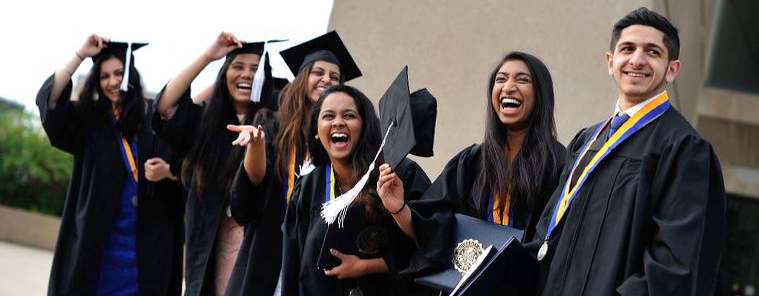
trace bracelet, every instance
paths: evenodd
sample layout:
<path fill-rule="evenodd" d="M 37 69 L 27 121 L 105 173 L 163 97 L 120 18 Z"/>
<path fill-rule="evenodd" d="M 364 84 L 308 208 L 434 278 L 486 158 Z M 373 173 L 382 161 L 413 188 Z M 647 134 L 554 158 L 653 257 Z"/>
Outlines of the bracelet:
<path fill-rule="evenodd" d="M 400 213 L 406 208 L 406 204 L 404 202 L 404 205 L 397 211 L 393 213 L 390 214 L 392 215 L 396 215 Z"/>
<path fill-rule="evenodd" d="M 80 58 L 80 60 L 84 61 L 85 58 L 81 55 L 80 55 L 78 51 L 75 51 L 75 55 L 79 58 Z"/>

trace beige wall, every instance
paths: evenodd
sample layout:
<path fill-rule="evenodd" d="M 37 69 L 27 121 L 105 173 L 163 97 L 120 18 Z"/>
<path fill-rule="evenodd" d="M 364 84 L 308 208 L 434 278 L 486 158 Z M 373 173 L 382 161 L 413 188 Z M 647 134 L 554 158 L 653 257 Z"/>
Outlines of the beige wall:
<path fill-rule="evenodd" d="M 669 89 L 675 107 L 681 112 L 713 143 L 722 161 L 727 191 L 759 198 L 759 166 L 752 151 L 759 149 L 753 138 L 759 138 L 758 97 L 710 89 L 703 87 L 717 12 L 722 0 L 549 1 L 545 0 L 525 1 L 487 0 L 480 1 L 434 0 L 403 1 L 335 0 L 329 27 L 338 31 L 365 75 L 349 83 L 364 91 L 376 103 L 403 65 L 408 64 L 411 90 L 427 87 L 438 99 L 438 116 L 435 147 L 436 157 L 418 160 L 432 178 L 438 175 L 448 160 L 464 147 L 481 141 L 485 123 L 487 77 L 506 52 L 517 50 L 535 54 L 545 62 L 553 76 L 556 101 L 555 115 L 559 140 L 566 145 L 581 128 L 602 120 L 612 112 L 616 98 L 616 87 L 607 72 L 604 55 L 608 49 L 611 29 L 617 20 L 633 9 L 646 6 L 668 17 L 680 29 L 682 66 L 679 77 Z M 720 127 L 726 127 L 730 130 L 727 134 Z"/>
<path fill-rule="evenodd" d="M 647 4 L 651 1 L 627 1 L 623 3 L 608 3 L 611 1 L 505 1 L 501 0 L 479 1 L 397 1 L 335 0 L 329 28 L 337 30 L 357 60 L 365 76 L 350 83 L 363 91 L 376 102 L 404 64 L 408 64 L 411 89 L 426 87 L 437 97 L 439 109 L 434 158 L 418 160 L 431 177 L 437 176 L 449 159 L 464 147 L 481 141 L 485 122 L 487 77 L 506 52 L 515 50 L 524 51 L 536 55 L 545 62 L 553 76 L 556 96 L 556 122 L 560 141 L 566 145 L 581 128 L 598 121 L 612 113 L 616 96 L 615 86 L 607 73 L 604 56 L 607 50 L 611 28 L 614 22 L 630 10 Z"/>

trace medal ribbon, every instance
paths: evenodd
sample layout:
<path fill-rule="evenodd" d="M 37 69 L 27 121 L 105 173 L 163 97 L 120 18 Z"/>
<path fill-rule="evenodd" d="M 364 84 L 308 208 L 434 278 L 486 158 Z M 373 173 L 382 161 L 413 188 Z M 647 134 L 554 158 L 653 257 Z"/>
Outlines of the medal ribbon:
<path fill-rule="evenodd" d="M 598 127 L 590 141 L 587 142 L 583 148 L 581 153 L 575 161 L 562 192 L 562 197 L 556 205 L 546 237 L 546 241 L 549 239 L 551 234 L 563 217 L 577 193 L 586 180 L 588 176 L 605 157 L 616 147 L 640 129 L 660 116 L 670 107 L 670 103 L 668 99 L 668 95 L 665 90 L 654 99 L 648 103 L 631 118 L 624 123 L 604 144 L 598 152 L 584 168 L 576 184 L 571 189 L 570 187 L 573 176 L 580 162 L 593 144 L 598 138 L 602 130 L 612 121 L 613 115 L 602 125 Z"/>
<path fill-rule="evenodd" d="M 133 153 L 133 151 L 137 151 L 137 142 L 136 138 L 132 141 L 131 145 L 123 135 L 118 131 L 118 137 L 120 140 L 118 142 L 125 165 L 128 174 L 132 176 L 132 180 L 136 183 L 138 182 L 138 169 L 136 161 L 136 157 Z M 116 121 L 120 118 L 120 113 L 117 107 L 112 104 L 112 109 L 113 111 L 111 119 L 115 127 Z"/>
<path fill-rule="evenodd" d="M 510 194 L 507 194 L 506 199 L 506 203 L 503 212 L 505 214 L 505 218 L 501 216 L 501 212 L 499 208 L 500 202 L 499 194 L 497 193 L 493 195 L 492 190 L 489 195 L 489 204 L 488 208 L 491 209 L 488 216 L 488 221 L 498 224 L 506 226 L 513 226 L 513 215 L 510 215 Z"/>
<path fill-rule="evenodd" d="M 332 168 L 331 163 L 327 163 L 325 170 L 326 175 L 325 190 L 325 202 L 329 202 L 333 200 L 337 197 L 335 190 L 335 185 L 336 181 L 334 173 L 334 169 Z"/>
<path fill-rule="evenodd" d="M 295 174 L 296 152 L 296 148 L 294 144 L 291 150 L 291 152 L 289 161 L 287 174 L 285 177 L 285 185 L 284 192 L 286 204 L 285 205 L 289 204 L 289 201 L 292 195 L 292 190 L 293 192 L 295 182 L 297 178 Z"/>

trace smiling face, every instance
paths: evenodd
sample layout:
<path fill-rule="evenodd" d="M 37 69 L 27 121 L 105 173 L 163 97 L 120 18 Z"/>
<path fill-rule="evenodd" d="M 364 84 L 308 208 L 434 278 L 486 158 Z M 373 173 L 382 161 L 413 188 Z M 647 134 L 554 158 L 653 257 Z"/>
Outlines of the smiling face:
<path fill-rule="evenodd" d="M 308 78 L 307 93 L 308 97 L 311 102 L 316 102 L 323 91 L 328 87 L 332 85 L 339 84 L 340 80 L 340 69 L 336 64 L 324 61 L 315 61 L 313 66 L 309 74 Z"/>
<path fill-rule="evenodd" d="M 324 100 L 318 115 L 317 136 L 332 162 L 341 162 L 346 163 L 350 162 L 350 158 L 361 137 L 363 120 L 352 97 L 343 92 L 335 92 L 328 95 Z"/>
<path fill-rule="evenodd" d="M 652 97 L 663 91 L 669 83 L 673 82 L 677 76 L 680 64 L 679 60 L 669 61 L 667 49 L 663 41 L 664 33 L 652 27 L 640 25 L 632 25 L 622 30 L 620 36 L 613 53 L 606 53 L 608 71 L 617 85 L 621 107 L 625 109 L 631 107 Z"/>
<path fill-rule="evenodd" d="M 253 78 L 260 62 L 260 56 L 256 54 L 237 54 L 231 63 L 226 73 L 226 82 L 229 93 L 233 100 L 239 102 L 249 102 L 251 93 Z"/>
<path fill-rule="evenodd" d="M 102 63 L 99 75 L 100 87 L 103 93 L 112 103 L 118 103 L 121 99 L 121 95 L 119 88 L 122 82 L 124 73 L 124 64 L 117 57 L 111 57 Z"/>
<path fill-rule="evenodd" d="M 535 96 L 533 84 L 533 78 L 526 63 L 520 60 L 507 60 L 499 69 L 495 77 L 492 92 L 491 103 L 493 109 L 502 123 L 510 130 L 520 130 L 526 128 L 529 119 L 534 107 Z"/>

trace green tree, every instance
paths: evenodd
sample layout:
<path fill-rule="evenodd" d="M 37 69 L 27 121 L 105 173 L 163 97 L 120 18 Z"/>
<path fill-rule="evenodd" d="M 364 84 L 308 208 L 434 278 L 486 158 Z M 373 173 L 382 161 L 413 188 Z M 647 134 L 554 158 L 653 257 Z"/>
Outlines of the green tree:
<path fill-rule="evenodd" d="M 0 108 L 0 181 L 0 203 L 43 213 L 61 216 L 66 193 L 72 169 L 72 156 L 51 146 L 36 116 L 19 110 Z"/>

